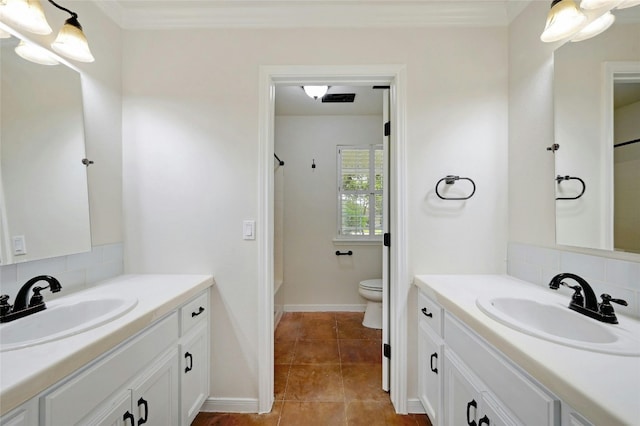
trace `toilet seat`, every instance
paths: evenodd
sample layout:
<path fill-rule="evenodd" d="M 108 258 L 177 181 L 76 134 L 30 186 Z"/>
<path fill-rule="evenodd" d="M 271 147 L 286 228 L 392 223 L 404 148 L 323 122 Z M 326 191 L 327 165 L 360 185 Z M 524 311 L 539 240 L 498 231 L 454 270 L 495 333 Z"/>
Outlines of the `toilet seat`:
<path fill-rule="evenodd" d="M 360 282 L 360 287 L 365 290 L 382 292 L 382 279 L 371 279 L 369 280 L 365 280 Z"/>

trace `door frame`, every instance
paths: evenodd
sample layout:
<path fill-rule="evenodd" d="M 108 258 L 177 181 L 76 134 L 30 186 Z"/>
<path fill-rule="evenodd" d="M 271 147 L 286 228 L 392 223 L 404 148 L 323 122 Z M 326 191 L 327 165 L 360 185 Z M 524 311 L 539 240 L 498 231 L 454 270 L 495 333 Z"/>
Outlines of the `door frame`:
<path fill-rule="evenodd" d="M 407 240 L 407 196 L 405 124 L 406 108 L 406 71 L 404 65 L 367 65 L 343 66 L 309 65 L 261 66 L 259 72 L 259 154 L 258 165 L 259 169 L 258 230 L 263 229 L 263 234 L 258 233 L 259 246 L 258 251 L 258 413 L 270 412 L 274 401 L 274 313 L 274 258 L 273 254 L 274 234 L 274 185 L 273 164 L 275 113 L 275 84 L 329 84 L 341 85 L 366 84 L 390 86 L 391 127 L 390 192 L 390 224 L 391 242 L 389 312 L 389 329 L 392 352 L 391 361 L 390 397 L 397 413 L 407 414 L 407 297 L 411 284 L 408 271 Z"/>

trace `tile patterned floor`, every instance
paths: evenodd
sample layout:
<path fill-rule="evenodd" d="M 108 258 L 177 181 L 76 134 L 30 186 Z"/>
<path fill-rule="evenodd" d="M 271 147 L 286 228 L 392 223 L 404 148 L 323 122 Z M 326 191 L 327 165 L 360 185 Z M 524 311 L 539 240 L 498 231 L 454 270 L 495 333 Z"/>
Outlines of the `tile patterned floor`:
<path fill-rule="evenodd" d="M 275 381 L 275 401 L 272 411 L 267 414 L 200 413 L 191 426 L 265 425 L 274 426 L 377 426 L 397 425 L 408 426 L 432 426 L 426 415 L 396 415 L 387 393 L 381 391 L 381 331 L 362 327 L 363 313 L 323 313 L 285 313 L 275 331 L 274 377 Z"/>

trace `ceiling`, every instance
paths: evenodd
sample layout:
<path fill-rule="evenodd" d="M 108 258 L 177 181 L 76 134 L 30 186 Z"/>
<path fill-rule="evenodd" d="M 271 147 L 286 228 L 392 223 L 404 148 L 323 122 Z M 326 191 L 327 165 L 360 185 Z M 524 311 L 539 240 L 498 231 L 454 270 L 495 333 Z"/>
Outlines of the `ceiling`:
<path fill-rule="evenodd" d="M 275 93 L 275 115 L 382 115 L 382 97 L 383 91 L 379 89 L 373 89 L 372 85 L 364 86 L 330 86 L 327 94 L 350 93 L 355 93 L 355 98 L 353 103 L 324 103 L 319 100 L 315 100 L 306 95 L 301 86 L 297 85 L 293 86 L 277 85 Z"/>
<path fill-rule="evenodd" d="M 506 26 L 533 0 L 93 0 L 109 17 L 121 27 L 127 29 L 210 28 L 304 28 L 315 27 L 334 28 L 460 26 Z"/>

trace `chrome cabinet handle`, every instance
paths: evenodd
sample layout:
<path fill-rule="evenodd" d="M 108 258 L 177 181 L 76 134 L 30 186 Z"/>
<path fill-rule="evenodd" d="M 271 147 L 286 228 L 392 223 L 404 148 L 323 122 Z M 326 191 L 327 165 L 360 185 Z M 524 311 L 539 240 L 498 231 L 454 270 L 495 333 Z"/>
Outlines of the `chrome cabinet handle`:
<path fill-rule="evenodd" d="M 126 423 L 128 419 L 129 420 L 131 426 L 135 426 L 135 419 L 133 415 L 128 410 L 123 416 L 123 423 Z"/>
<path fill-rule="evenodd" d="M 478 425 L 478 426 L 482 426 L 484 423 L 486 426 L 490 426 L 490 422 L 489 418 L 485 415 L 479 420 Z"/>

